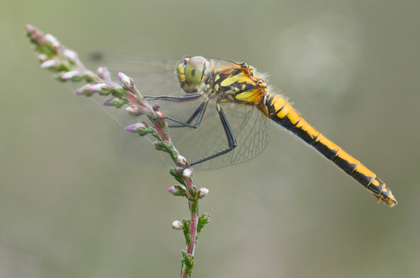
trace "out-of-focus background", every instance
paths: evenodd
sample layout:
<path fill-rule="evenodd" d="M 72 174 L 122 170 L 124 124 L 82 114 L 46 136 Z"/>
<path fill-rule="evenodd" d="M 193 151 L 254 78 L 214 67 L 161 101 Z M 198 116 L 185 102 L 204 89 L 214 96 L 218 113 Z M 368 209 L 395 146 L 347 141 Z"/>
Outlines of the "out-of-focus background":
<path fill-rule="evenodd" d="M 93 102 L 71 93 L 68 87 L 54 80 L 50 72 L 40 69 L 32 47 L 24 36 L 24 25 L 30 23 L 55 36 L 64 44 L 82 54 L 103 49 L 124 50 L 135 40 L 133 53 L 177 58 L 189 54 L 243 61 L 270 75 L 270 83 L 280 88 L 309 122 L 375 172 L 393 191 L 400 204 L 392 209 L 376 203 L 375 198 L 335 166 L 299 140 L 273 125 L 270 143 L 266 151 L 250 162 L 216 171 L 196 173 L 196 184 L 209 188 L 211 193 L 201 202 L 201 211 L 211 214 L 211 222 L 202 233 L 196 253 L 195 277 L 420 277 L 420 192 L 418 172 L 419 161 L 420 49 L 420 1 L 297 1 L 293 0 L 251 1 L 19 1 L 3 0 L 0 4 L 0 164 L 0 278 L 77 277 L 178 277 L 184 240 L 182 233 L 171 229 L 171 221 L 189 216 L 185 199 L 172 197 L 166 190 L 173 182 L 162 159 L 151 152 L 135 161 L 117 149 L 114 138 L 126 133 L 115 134 L 115 122 Z M 146 145 L 150 143 L 144 140 L 132 146 Z"/>

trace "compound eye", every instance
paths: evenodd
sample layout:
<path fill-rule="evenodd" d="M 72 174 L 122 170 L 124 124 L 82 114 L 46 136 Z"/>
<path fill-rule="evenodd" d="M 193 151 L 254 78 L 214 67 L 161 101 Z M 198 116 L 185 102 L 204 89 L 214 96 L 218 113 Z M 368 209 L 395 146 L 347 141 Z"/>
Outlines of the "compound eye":
<path fill-rule="evenodd" d="M 205 75 L 206 77 L 207 71 L 207 61 L 204 57 L 198 56 L 194 56 L 187 61 L 183 61 L 186 62 L 185 67 L 185 75 L 186 81 L 188 84 L 195 85 L 200 85 L 204 80 Z"/>

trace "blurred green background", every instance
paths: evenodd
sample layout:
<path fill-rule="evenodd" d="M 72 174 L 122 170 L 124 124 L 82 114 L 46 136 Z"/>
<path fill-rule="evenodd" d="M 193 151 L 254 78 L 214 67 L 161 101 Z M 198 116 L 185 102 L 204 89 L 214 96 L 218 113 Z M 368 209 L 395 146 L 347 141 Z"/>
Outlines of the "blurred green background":
<path fill-rule="evenodd" d="M 55 36 L 64 44 L 81 53 L 104 49 L 120 49 L 136 41 L 134 52 L 174 58 L 189 54 L 243 61 L 270 75 L 270 83 L 281 89 L 309 122 L 375 172 L 393 191 L 400 204 L 392 209 L 376 204 L 374 197 L 336 167 L 299 140 L 273 125 L 270 145 L 261 155 L 247 163 L 210 172 L 196 172 L 196 183 L 210 189 L 210 193 L 202 202 L 200 211 L 211 214 L 211 222 L 202 233 L 196 253 L 195 277 L 420 277 L 420 188 L 417 174 L 419 163 L 419 87 L 420 72 L 419 1 L 348 1 L 298 1 L 294 0 L 250 1 L 24 1 L 2 0 L 0 4 L 0 80 L 2 95 L 0 107 L 0 278 L 77 277 L 178 277 L 184 240 L 181 232 L 172 230 L 170 225 L 173 220 L 188 217 L 187 203 L 166 193 L 166 188 L 174 184 L 163 161 L 152 152 L 136 161 L 126 159 L 115 147 L 115 122 L 92 102 L 72 94 L 66 86 L 52 79 L 51 73 L 40 69 L 32 47 L 24 36 L 24 25 L 30 23 Z"/>

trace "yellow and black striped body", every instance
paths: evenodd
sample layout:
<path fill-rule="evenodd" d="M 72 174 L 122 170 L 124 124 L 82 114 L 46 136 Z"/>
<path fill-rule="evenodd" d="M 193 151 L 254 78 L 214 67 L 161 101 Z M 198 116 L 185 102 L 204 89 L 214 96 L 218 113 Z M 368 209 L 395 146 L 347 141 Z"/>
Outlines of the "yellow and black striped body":
<path fill-rule="evenodd" d="M 276 94 L 272 94 L 262 78 L 255 72 L 253 68 L 244 63 L 240 64 L 231 62 L 228 66 L 222 64 L 227 61 L 215 60 L 206 60 L 202 57 L 196 56 L 196 61 L 206 61 L 198 71 L 192 71 L 197 81 L 193 86 L 186 87 L 186 79 L 182 64 L 178 68 L 178 77 L 182 87 L 188 94 L 192 90 L 188 88 L 198 88 L 203 84 L 203 92 L 208 98 L 215 98 L 218 103 L 232 102 L 238 105 L 248 105 L 260 110 L 264 115 L 295 134 L 307 143 L 312 146 L 327 158 L 333 162 L 344 171 L 377 197 L 378 201 L 382 200 L 389 206 L 395 206 L 397 202 L 392 193 L 386 186 L 376 175 L 357 160 L 328 139 L 302 118 L 286 99 Z M 196 74 L 196 72 L 202 72 L 202 74 Z"/>
<path fill-rule="evenodd" d="M 383 181 L 379 179 L 376 175 L 357 160 L 328 139 L 303 119 L 287 100 L 278 95 L 270 94 L 264 81 L 255 74 L 252 68 L 245 64 L 238 64 L 236 68 L 231 68 L 223 70 L 214 75 L 213 81 L 211 85 L 214 91 L 219 92 L 220 101 L 231 101 L 238 102 L 238 105 L 243 104 L 254 105 L 272 120 L 295 134 L 307 143 L 312 146 L 327 158 L 333 162 L 344 171 L 377 197 L 378 201 L 382 200 L 389 206 L 394 206 L 397 202 L 390 189 L 388 189 Z"/>
<path fill-rule="evenodd" d="M 397 202 L 390 189 L 388 189 L 383 181 L 379 179 L 376 175 L 357 160 L 327 138 L 318 131 L 299 115 L 295 109 L 291 106 L 289 102 L 280 96 L 267 94 L 265 99 L 266 113 L 270 118 L 295 134 L 307 143 L 312 146 L 327 158 L 333 162 L 344 171 L 377 197 L 378 201 L 382 200 L 389 206 L 394 206 Z"/>

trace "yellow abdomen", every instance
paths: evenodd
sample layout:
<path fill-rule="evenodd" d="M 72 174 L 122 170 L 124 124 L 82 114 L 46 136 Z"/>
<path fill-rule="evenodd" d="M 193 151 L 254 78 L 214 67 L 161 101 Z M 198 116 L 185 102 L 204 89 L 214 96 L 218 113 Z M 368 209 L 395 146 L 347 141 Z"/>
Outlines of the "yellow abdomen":
<path fill-rule="evenodd" d="M 384 182 L 379 179 L 376 175 L 357 160 L 324 136 L 301 117 L 288 101 L 280 96 L 266 94 L 263 112 L 274 121 L 289 130 L 295 134 L 307 143 L 312 146 L 327 158 L 333 162 L 344 171 L 377 197 L 379 201 L 382 200 L 391 207 L 397 204 L 397 202 L 391 191 L 386 186 Z"/>

